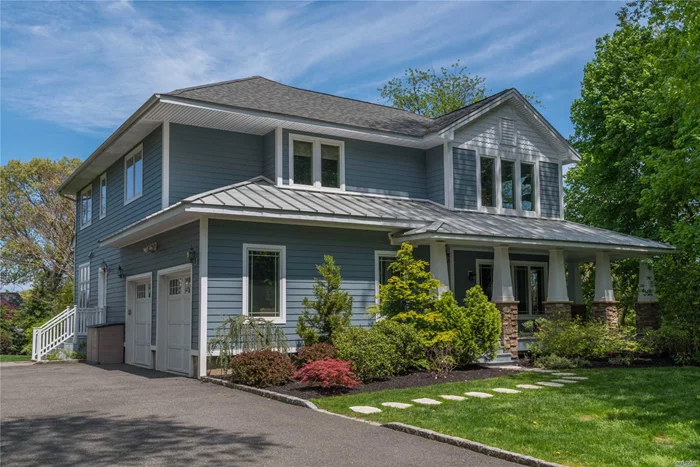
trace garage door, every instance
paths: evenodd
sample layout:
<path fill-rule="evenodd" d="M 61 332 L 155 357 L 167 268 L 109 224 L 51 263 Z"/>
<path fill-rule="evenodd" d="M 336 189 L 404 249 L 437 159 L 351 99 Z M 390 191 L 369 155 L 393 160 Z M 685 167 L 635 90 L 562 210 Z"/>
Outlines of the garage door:
<path fill-rule="evenodd" d="M 191 328 L 192 300 L 192 291 L 191 276 L 171 277 L 168 281 L 167 330 L 167 347 L 166 351 L 167 359 L 167 370 L 180 373 L 189 374 L 190 356 Z"/>

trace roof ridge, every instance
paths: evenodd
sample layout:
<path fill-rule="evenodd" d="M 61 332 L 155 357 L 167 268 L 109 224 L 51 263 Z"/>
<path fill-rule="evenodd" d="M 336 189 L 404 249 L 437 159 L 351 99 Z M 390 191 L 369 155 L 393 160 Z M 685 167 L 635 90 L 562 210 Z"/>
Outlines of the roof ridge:
<path fill-rule="evenodd" d="M 200 89 L 210 87 L 246 81 L 256 79 L 267 79 L 262 76 L 258 75 L 254 75 L 248 77 L 222 81 L 189 87 L 176 89 L 170 92 L 164 94 L 172 94 L 178 93 Z"/>
<path fill-rule="evenodd" d="M 268 178 L 262 175 L 260 175 L 241 182 L 239 182 L 229 185 L 204 192 L 196 194 L 182 200 L 182 202 L 191 202 L 201 198 L 207 196 L 215 194 L 231 189 L 251 184 L 256 184 L 262 181 L 274 186 L 274 182 Z"/>

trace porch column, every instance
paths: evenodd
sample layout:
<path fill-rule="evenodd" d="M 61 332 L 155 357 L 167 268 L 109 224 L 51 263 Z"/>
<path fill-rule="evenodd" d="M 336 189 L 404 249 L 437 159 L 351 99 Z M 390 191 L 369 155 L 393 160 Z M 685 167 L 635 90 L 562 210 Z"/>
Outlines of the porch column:
<path fill-rule="evenodd" d="M 641 260 L 639 270 L 639 291 L 637 303 L 635 303 L 637 332 L 640 334 L 647 330 L 659 329 L 660 324 L 660 308 L 658 299 L 656 295 L 654 280 L 654 273 L 648 260 Z"/>
<path fill-rule="evenodd" d="M 608 326 L 617 326 L 618 322 L 617 301 L 615 301 L 613 288 L 609 253 L 599 251 L 596 253 L 595 278 L 595 290 L 594 299 L 591 309 L 591 318 L 604 321 Z"/>
<path fill-rule="evenodd" d="M 549 252 L 549 269 L 547 295 L 547 300 L 544 305 L 545 316 L 549 318 L 560 317 L 571 317 L 571 302 L 569 298 L 567 290 L 565 265 L 564 258 L 564 251 L 560 249 L 551 249 Z"/>
<path fill-rule="evenodd" d="M 449 289 L 449 277 L 447 260 L 446 247 L 445 243 L 430 243 L 430 271 L 434 277 L 440 281 L 442 285 L 438 289 L 438 294 L 440 295 Z"/>
<path fill-rule="evenodd" d="M 567 286 L 570 300 L 572 300 L 571 311 L 572 318 L 578 318 L 585 319 L 585 305 L 583 301 L 581 271 L 579 262 L 571 261 L 567 263 L 568 275 Z"/>
<path fill-rule="evenodd" d="M 509 257 L 509 251 L 508 246 L 495 246 L 494 251 L 493 284 L 493 293 L 492 300 L 500 311 L 502 322 L 502 334 L 501 339 L 503 350 L 510 353 L 513 357 L 518 358 L 518 302 L 514 298 Z"/>

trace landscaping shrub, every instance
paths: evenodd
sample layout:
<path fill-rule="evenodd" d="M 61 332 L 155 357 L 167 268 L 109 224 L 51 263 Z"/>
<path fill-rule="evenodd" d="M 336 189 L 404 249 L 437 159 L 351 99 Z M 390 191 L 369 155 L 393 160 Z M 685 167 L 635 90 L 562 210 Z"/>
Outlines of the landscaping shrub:
<path fill-rule="evenodd" d="M 283 384 L 291 378 L 295 369 L 289 357 L 285 354 L 271 350 L 259 350 L 255 351 L 244 352 L 233 357 L 230 362 L 230 369 L 232 382 L 261 387 L 271 386 Z"/>
<path fill-rule="evenodd" d="M 387 378 L 396 374 L 396 369 L 399 358 L 396 347 L 389 337 L 376 328 L 365 329 L 358 327 L 352 327 L 335 337 L 334 344 L 338 351 L 339 359 L 352 361 L 355 374 L 364 382 L 376 379 Z"/>
<path fill-rule="evenodd" d="M 0 354 L 9 354 L 13 347 L 13 340 L 12 335 L 8 332 L 0 329 Z"/>
<path fill-rule="evenodd" d="M 457 367 L 457 360 L 454 355 L 452 348 L 448 345 L 442 344 L 436 344 L 429 348 L 427 352 L 427 363 L 429 371 L 435 376 L 435 378 L 445 377 Z"/>
<path fill-rule="evenodd" d="M 682 326 L 679 321 L 669 320 L 663 323 L 659 330 L 653 331 L 648 331 L 645 337 L 652 349 L 659 353 L 664 353 L 670 356 L 677 365 L 686 365 L 691 364 L 700 365 L 700 334 L 697 334 L 693 331 L 691 326 Z"/>
<path fill-rule="evenodd" d="M 588 360 L 580 358 L 569 358 L 556 355 L 548 355 L 546 356 L 538 357 L 534 362 L 534 366 L 539 368 L 554 369 L 564 369 L 588 367 L 591 364 Z"/>
<path fill-rule="evenodd" d="M 426 349 L 424 344 L 415 328 L 411 325 L 391 320 L 385 319 L 377 322 L 371 327 L 387 337 L 394 347 L 396 351 L 397 359 L 394 366 L 394 370 L 397 374 L 404 373 L 411 370 L 427 368 L 426 353 Z"/>
<path fill-rule="evenodd" d="M 326 359 L 322 360 L 316 360 L 305 364 L 293 374 L 293 379 L 311 386 L 319 385 L 324 388 L 333 388 L 338 387 L 347 388 L 351 388 L 361 384 L 351 369 L 352 362 L 334 359 Z"/>
<path fill-rule="evenodd" d="M 302 315 L 298 318 L 297 327 L 297 333 L 307 346 L 320 342 L 332 342 L 334 336 L 347 328 L 350 324 L 352 314 L 353 298 L 347 291 L 341 291 L 342 279 L 340 273 L 340 267 L 335 264 L 332 256 L 324 255 L 324 265 L 317 265 L 317 269 L 323 278 L 314 278 L 313 292 L 316 300 L 309 300 L 306 296 L 302 302 L 304 309 Z"/>
<path fill-rule="evenodd" d="M 337 349 L 331 345 L 326 343 L 317 343 L 319 344 L 305 345 L 299 349 L 296 359 L 297 365 L 301 366 L 307 363 L 329 359 L 335 359 L 338 353 Z"/>

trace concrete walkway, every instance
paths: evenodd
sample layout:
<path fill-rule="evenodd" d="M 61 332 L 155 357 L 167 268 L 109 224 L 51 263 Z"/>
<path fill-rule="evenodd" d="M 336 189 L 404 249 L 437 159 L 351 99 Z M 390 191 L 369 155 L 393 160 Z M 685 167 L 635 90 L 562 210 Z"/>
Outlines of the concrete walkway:
<path fill-rule="evenodd" d="M 345 466 L 514 466 L 514 464 L 459 448 L 383 428 L 281 403 L 250 394 L 190 379 L 122 365 L 106 366 L 91 366 L 84 364 L 55 364 L 1 368 L 0 417 L 2 428 L 0 447 L 3 464 L 17 467 L 41 465 L 162 465 L 175 466 L 184 465 Z"/>

